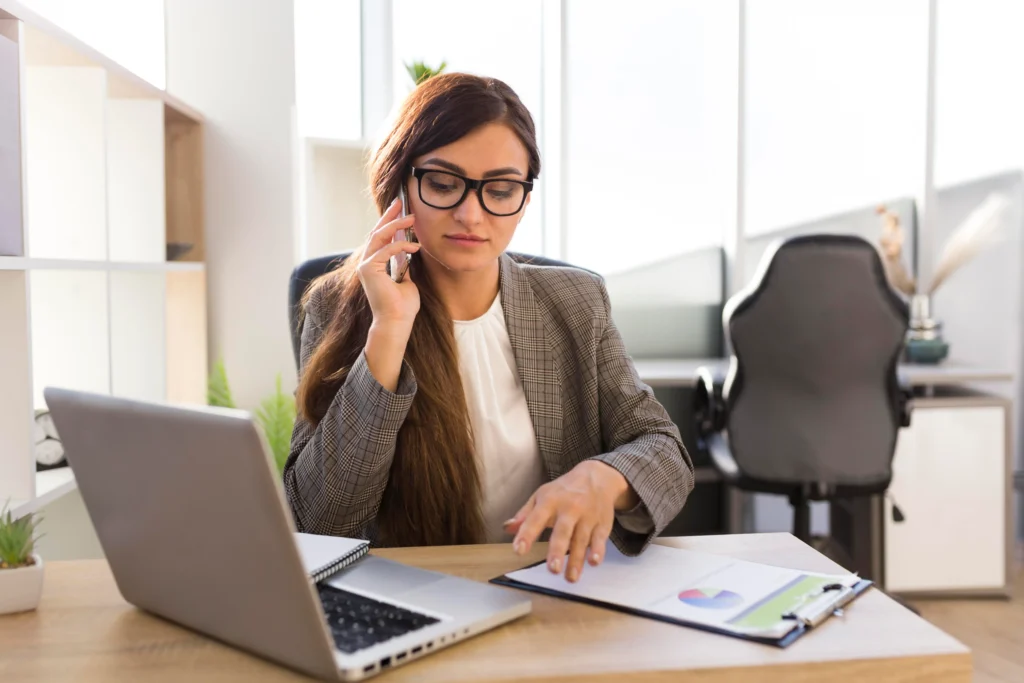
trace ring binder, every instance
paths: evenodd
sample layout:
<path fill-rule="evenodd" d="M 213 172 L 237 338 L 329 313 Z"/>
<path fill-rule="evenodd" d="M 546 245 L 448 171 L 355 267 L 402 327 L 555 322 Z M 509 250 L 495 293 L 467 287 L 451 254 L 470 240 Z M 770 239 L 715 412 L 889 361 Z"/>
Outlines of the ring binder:
<path fill-rule="evenodd" d="M 674 548 L 652 545 L 639 557 L 627 557 L 610 547 L 602 566 L 588 568 L 580 582 L 571 583 L 549 571 L 543 561 L 492 579 L 492 583 L 566 599 L 642 617 L 784 648 L 834 615 L 841 616 L 845 606 L 874 584 L 853 574 L 827 574 L 808 572 Z"/>

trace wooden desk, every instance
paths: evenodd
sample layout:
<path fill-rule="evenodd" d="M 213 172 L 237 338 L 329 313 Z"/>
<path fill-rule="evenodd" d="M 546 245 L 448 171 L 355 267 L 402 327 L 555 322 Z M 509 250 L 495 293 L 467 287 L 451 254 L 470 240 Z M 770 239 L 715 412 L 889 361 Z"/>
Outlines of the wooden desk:
<path fill-rule="evenodd" d="M 763 682 L 918 681 L 932 683 L 971 680 L 971 655 L 964 645 L 873 589 L 853 603 L 844 618 L 834 618 L 787 649 L 779 649 L 534 594 L 533 614 L 374 679 L 384 682 L 411 681 L 450 683 L 473 681 L 755 681 Z M 0 680 L 30 683 L 73 681 L 80 683 L 183 681 L 266 683 L 307 679 L 280 667 L 145 614 L 123 601 L 103 560 L 48 563 L 42 604 L 36 612 L 0 618 Z M 839 571 L 836 565 L 787 533 L 663 539 L 664 544 L 818 571 Z M 377 554 L 418 566 L 482 581 L 526 564 L 503 545 L 381 550 Z M 542 558 L 545 547 L 535 547 L 532 560 Z"/>

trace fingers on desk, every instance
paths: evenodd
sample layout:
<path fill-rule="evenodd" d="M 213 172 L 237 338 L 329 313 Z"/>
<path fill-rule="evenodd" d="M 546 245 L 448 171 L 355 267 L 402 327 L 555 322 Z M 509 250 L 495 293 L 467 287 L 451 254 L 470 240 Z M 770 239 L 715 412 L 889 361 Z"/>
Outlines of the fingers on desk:
<path fill-rule="evenodd" d="M 525 554 L 529 552 L 533 544 L 544 530 L 555 522 L 555 507 L 552 501 L 534 497 L 528 504 L 529 508 L 514 540 L 514 549 L 520 554 Z"/>

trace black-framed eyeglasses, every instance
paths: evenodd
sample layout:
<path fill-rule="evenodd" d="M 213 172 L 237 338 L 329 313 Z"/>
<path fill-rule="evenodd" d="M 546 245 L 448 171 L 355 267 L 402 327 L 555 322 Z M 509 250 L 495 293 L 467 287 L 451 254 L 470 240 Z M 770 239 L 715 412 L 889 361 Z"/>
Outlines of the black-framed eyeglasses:
<path fill-rule="evenodd" d="M 509 216 L 518 213 L 524 205 L 527 195 L 533 188 L 533 182 L 508 179 L 471 179 L 453 172 L 427 168 L 411 167 L 412 175 L 417 179 L 420 201 L 433 208 L 442 209 L 455 208 L 465 200 L 470 191 L 475 191 L 483 209 L 494 216 Z"/>

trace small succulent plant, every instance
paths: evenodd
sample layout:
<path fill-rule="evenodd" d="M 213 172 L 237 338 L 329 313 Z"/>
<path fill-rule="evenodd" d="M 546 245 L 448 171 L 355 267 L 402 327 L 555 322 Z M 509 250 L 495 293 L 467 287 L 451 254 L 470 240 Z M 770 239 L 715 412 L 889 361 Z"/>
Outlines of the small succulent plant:
<path fill-rule="evenodd" d="M 0 515 L 0 570 L 19 568 L 36 564 L 33 555 L 39 537 L 35 531 L 41 518 L 33 512 L 15 519 L 6 504 Z"/>

